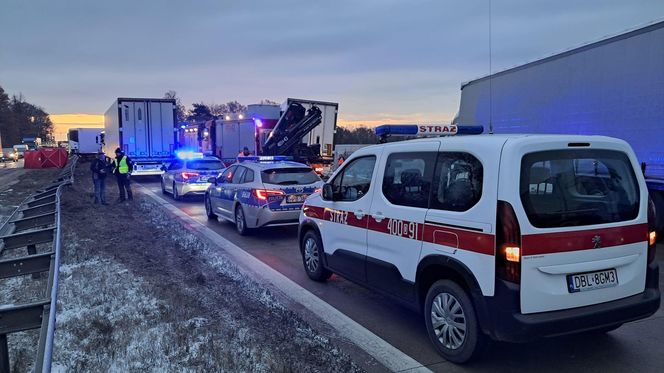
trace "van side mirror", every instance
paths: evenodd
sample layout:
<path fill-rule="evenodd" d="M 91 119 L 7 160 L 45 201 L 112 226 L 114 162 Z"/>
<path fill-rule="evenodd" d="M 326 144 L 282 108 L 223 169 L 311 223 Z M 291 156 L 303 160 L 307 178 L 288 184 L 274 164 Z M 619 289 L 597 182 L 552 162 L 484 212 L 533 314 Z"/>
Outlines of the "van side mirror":
<path fill-rule="evenodd" d="M 215 177 L 210 177 L 208 180 L 208 182 L 214 185 L 217 185 L 217 178 Z"/>
<path fill-rule="evenodd" d="M 331 184 L 327 183 L 325 183 L 322 188 L 322 192 L 321 196 L 323 200 L 329 201 L 333 201 L 333 189 Z"/>

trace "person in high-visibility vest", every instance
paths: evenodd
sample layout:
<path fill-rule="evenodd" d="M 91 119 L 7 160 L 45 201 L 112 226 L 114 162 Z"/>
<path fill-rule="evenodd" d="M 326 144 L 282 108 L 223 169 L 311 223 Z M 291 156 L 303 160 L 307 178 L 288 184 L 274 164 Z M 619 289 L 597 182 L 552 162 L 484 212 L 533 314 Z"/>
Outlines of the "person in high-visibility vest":
<path fill-rule="evenodd" d="M 124 154 L 124 153 L 119 147 L 115 151 L 116 158 L 113 162 L 113 168 L 112 172 L 116 175 L 119 191 L 119 197 L 118 202 L 122 202 L 126 199 L 133 200 L 133 197 L 130 185 L 130 176 L 133 169 L 133 164 L 130 158 Z M 125 198 L 125 189 L 126 193 L 127 198 Z"/>

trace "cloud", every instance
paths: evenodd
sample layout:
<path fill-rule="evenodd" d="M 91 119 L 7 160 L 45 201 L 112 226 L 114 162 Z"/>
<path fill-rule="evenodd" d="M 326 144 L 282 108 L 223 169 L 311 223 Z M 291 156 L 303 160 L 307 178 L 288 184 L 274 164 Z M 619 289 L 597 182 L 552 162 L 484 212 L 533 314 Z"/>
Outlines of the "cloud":
<path fill-rule="evenodd" d="M 246 104 L 269 98 L 280 101 L 288 97 L 301 97 L 340 102 L 340 121 L 368 120 L 386 113 L 400 120 L 416 114 L 424 120 L 439 122 L 452 118 L 458 107 L 460 83 L 488 73 L 490 61 L 494 71 L 518 64 L 664 16 L 662 0 L 511 1 L 475 2 L 456 0 L 403 1 L 385 0 L 314 2 L 299 0 L 263 1 L 140 1 L 118 0 L 110 2 L 76 0 L 64 2 L 38 1 L 4 3 L 0 18 L 0 83 L 9 92 L 21 92 L 51 113 L 101 113 L 119 96 L 160 96 L 168 89 L 175 89 L 187 105 L 193 102 L 224 102 L 236 99 Z"/>

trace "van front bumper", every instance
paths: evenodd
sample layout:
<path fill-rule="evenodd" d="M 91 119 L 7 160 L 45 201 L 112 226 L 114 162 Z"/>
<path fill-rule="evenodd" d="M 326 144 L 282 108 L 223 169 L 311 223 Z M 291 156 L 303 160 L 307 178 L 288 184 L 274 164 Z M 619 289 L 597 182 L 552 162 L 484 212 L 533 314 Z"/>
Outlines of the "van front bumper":
<path fill-rule="evenodd" d="M 491 297 L 484 297 L 484 310 L 479 312 L 482 330 L 496 340 L 511 342 L 524 342 L 543 337 L 550 337 L 599 329 L 649 317 L 657 311 L 660 305 L 659 274 L 658 264 L 654 263 L 648 266 L 647 270 L 645 291 L 632 296 L 608 302 L 587 306 L 563 310 L 530 314 L 520 314 L 520 302 L 519 285 L 497 279 L 495 295 Z"/>

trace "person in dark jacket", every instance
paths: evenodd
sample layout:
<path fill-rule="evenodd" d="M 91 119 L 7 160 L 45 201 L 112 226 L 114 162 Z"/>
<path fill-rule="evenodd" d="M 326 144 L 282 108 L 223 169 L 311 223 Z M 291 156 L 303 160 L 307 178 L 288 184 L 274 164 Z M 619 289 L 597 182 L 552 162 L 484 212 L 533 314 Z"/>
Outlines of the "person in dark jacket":
<path fill-rule="evenodd" d="M 130 185 L 130 175 L 133 169 L 133 164 L 130 158 L 124 154 L 124 153 L 119 147 L 115 151 L 116 158 L 113 163 L 113 174 L 115 174 L 117 180 L 119 191 L 119 197 L 118 202 L 122 202 L 126 199 L 133 200 L 133 196 Z M 125 198 L 125 189 L 126 193 L 127 198 Z"/>
<path fill-rule="evenodd" d="M 92 161 L 90 168 L 92 175 L 94 186 L 94 203 L 96 204 L 100 203 L 103 205 L 108 205 L 105 198 L 105 180 L 108 172 L 108 168 L 105 155 L 103 152 L 99 152 L 96 156 L 95 160 Z"/>

